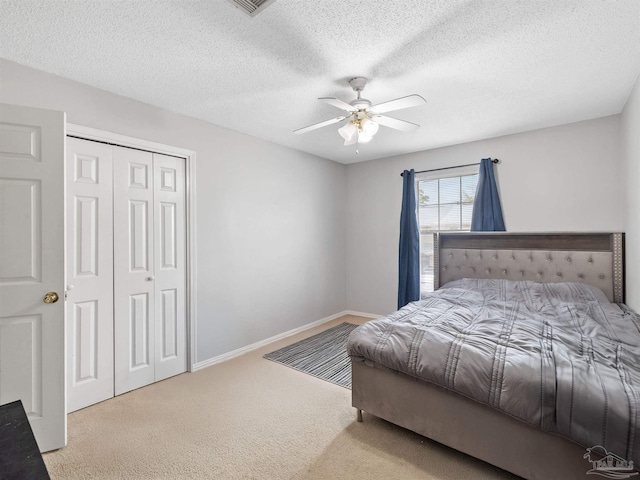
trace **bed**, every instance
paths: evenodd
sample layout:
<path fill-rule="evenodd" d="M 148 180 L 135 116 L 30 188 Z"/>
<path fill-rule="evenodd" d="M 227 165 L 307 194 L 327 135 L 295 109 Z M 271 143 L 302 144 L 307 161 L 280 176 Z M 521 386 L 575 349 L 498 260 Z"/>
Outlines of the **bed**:
<path fill-rule="evenodd" d="M 530 480 L 593 478 L 586 473 L 597 466 L 585 448 L 600 445 L 640 465 L 640 325 L 636 316 L 624 306 L 624 235 L 619 233 L 571 234 L 454 233 L 437 235 L 434 260 L 435 294 L 354 330 L 347 346 L 352 362 L 352 402 L 360 422 L 365 411 Z M 592 371 L 602 372 L 608 394 L 595 395 L 589 384 Z M 469 319 L 501 317 L 493 327 Z M 503 301 L 514 296 L 523 301 L 514 306 Z M 470 310 L 479 300 L 481 313 Z M 488 344 L 474 343 L 477 338 L 489 339 Z M 538 356 L 529 360 L 530 349 Z M 577 325 L 578 333 L 572 331 L 571 324 Z M 540 379 L 531 384 L 524 379 Z"/>

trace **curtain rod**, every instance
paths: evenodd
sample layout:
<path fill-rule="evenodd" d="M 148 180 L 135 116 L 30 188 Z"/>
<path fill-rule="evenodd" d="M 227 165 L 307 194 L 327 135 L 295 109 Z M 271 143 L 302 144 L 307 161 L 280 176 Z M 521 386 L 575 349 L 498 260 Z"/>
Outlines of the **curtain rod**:
<path fill-rule="evenodd" d="M 423 173 L 437 171 L 452 169 L 465 167 L 469 166 L 480 165 L 480 163 L 474 163 L 472 164 L 468 164 L 449 167 L 437 168 L 435 169 L 425 170 L 414 172 L 417 173 Z M 490 161 L 494 164 L 495 164 L 499 163 L 499 159 L 493 159 Z M 403 173 L 399 174 L 402 178 L 403 174 Z"/>

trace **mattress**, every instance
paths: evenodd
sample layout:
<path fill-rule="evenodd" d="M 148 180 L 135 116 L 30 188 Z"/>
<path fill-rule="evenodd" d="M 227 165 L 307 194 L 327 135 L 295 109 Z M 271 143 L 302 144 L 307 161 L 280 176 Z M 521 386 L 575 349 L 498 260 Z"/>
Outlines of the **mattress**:
<path fill-rule="evenodd" d="M 640 321 L 634 313 L 608 301 L 603 292 L 594 287 L 578 283 L 539 283 L 535 282 L 479 279 L 461 279 L 449 283 L 420 301 L 411 303 L 389 316 L 364 324 L 352 332 L 347 347 L 350 356 L 373 362 L 449 389 L 541 429 L 561 435 L 586 447 L 601 446 L 609 451 L 640 465 Z"/>

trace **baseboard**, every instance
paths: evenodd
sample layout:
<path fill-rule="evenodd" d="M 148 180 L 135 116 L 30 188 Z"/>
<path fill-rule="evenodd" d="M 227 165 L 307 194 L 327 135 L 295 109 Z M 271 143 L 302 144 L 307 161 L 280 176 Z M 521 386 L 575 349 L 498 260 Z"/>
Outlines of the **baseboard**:
<path fill-rule="evenodd" d="M 251 344 L 212 358 L 193 364 L 191 371 L 193 372 L 234 358 L 262 347 L 268 344 L 288 337 L 323 324 L 346 315 L 353 315 L 364 316 L 368 318 L 376 318 L 369 314 L 365 314 L 351 311 L 343 311 L 338 313 L 318 320 L 302 326 L 268 338 L 255 343 Z"/>
<path fill-rule="evenodd" d="M 351 315 L 358 316 L 366 318 L 375 319 L 382 317 L 383 315 L 378 314 L 374 314 L 368 313 L 349 310 L 347 310 L 343 312 L 342 311 L 341 315 Z"/>

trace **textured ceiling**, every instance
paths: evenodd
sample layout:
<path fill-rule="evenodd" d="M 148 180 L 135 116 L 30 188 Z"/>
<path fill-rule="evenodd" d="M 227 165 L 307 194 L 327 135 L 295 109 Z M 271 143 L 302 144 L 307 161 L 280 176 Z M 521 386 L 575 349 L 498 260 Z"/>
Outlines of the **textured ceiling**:
<path fill-rule="evenodd" d="M 620 113 L 640 70 L 640 0 L 317 0 L 277 0 L 253 19 L 226 0 L 0 0 L 0 57 L 23 64 L 345 164 Z M 377 103 L 417 92 L 427 100 L 426 105 L 389 114 L 422 125 L 416 133 L 403 133 L 382 127 L 371 143 L 356 148 L 342 146 L 337 124 L 302 135 L 293 135 L 292 130 L 340 115 L 340 110 L 318 101 L 316 97 L 333 96 L 349 101 L 355 97 L 346 81 L 355 75 L 371 78 L 363 96 Z"/>

